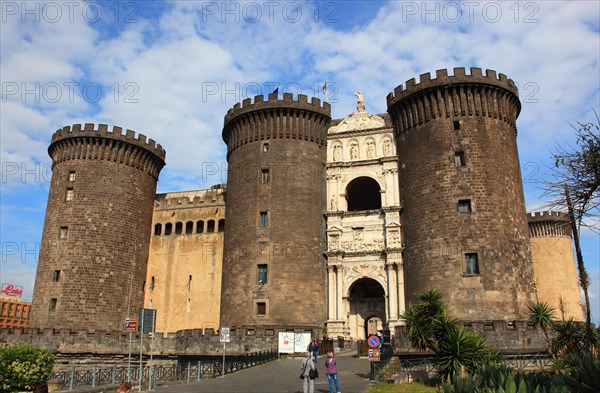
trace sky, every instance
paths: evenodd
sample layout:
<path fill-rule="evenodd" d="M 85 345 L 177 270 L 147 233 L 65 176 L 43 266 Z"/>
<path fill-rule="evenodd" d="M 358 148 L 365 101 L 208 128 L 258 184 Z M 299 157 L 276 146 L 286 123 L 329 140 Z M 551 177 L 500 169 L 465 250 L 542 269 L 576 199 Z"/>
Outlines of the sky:
<path fill-rule="evenodd" d="M 195 190 L 226 182 L 226 149 L 221 137 L 224 115 L 230 107 L 246 98 L 270 93 L 279 85 L 279 91 L 324 98 L 332 104 L 332 118 L 344 118 L 356 109 L 355 91 L 363 91 L 367 112 L 386 113 L 386 95 L 399 85 L 426 72 L 457 67 L 493 69 L 513 79 L 519 87 L 522 109 L 517 122 L 519 152 L 527 211 L 546 210 L 542 184 L 553 168 L 552 151 L 575 144 L 573 127 L 579 122 L 593 122 L 600 111 L 600 3 L 596 1 L 428 1 L 227 1 L 65 1 L 1 1 L 0 74 L 2 93 L 0 116 L 1 179 L 0 202 L 1 282 L 22 286 L 24 300 L 31 300 L 51 174 L 51 161 L 47 153 L 52 133 L 66 125 L 89 123 L 115 125 L 142 133 L 160 143 L 167 151 L 167 164 L 159 177 L 158 192 Z M 586 228 L 582 232 L 583 255 L 590 275 L 593 321 L 600 323 L 600 235 Z M 320 88 L 327 80 L 327 93 Z"/>

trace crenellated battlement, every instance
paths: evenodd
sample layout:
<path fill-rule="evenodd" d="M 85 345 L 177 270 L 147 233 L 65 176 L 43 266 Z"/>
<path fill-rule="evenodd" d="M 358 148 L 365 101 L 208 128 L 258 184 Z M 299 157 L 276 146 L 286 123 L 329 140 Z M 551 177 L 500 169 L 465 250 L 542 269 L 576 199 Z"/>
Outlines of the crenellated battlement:
<path fill-rule="evenodd" d="M 320 113 L 326 116 L 330 116 L 331 112 L 331 105 L 327 102 L 323 102 L 318 98 L 312 97 L 309 104 L 307 95 L 299 94 L 295 102 L 292 93 L 284 93 L 283 97 L 280 101 L 278 93 L 272 93 L 267 96 L 266 102 L 263 95 L 256 95 L 253 102 L 251 98 L 246 98 L 240 103 L 236 103 L 233 107 L 228 110 L 224 120 L 225 124 L 232 120 L 236 117 L 251 111 L 269 109 L 281 109 L 285 108 L 294 109 L 308 110 Z"/>
<path fill-rule="evenodd" d="M 480 84 L 491 85 L 508 90 L 518 97 L 518 90 L 513 80 L 508 78 L 504 73 L 497 74 L 496 71 L 487 69 L 484 76 L 481 68 L 471 67 L 468 75 L 464 67 L 458 67 L 453 69 L 454 75 L 448 75 L 448 70 L 442 69 L 436 71 L 436 77 L 432 79 L 430 73 L 424 73 L 419 76 L 419 83 L 416 82 L 415 78 L 411 78 L 404 83 L 396 87 L 393 92 L 389 93 L 387 97 L 388 106 L 411 95 L 427 89 L 442 86 L 468 84 Z"/>
<path fill-rule="evenodd" d="M 221 206 L 225 205 L 225 187 L 220 188 L 213 188 L 206 190 L 202 190 L 157 194 L 155 198 L 155 205 L 154 210 L 166 210 L 187 208 L 215 206 Z"/>
<path fill-rule="evenodd" d="M 262 95 L 255 96 L 253 101 L 248 98 L 237 104 L 226 113 L 222 137 L 228 147 L 228 153 L 243 145 L 261 140 L 286 139 L 304 140 L 316 143 L 320 146 L 326 145 L 327 129 L 331 120 L 330 114 L 331 110 L 330 104 L 314 97 L 309 102 L 307 96 L 300 94 L 295 101 L 291 93 L 284 93 L 281 101 L 277 93 L 269 94 L 266 101 Z"/>
<path fill-rule="evenodd" d="M 495 71 L 487 70 L 484 76 L 480 68 L 470 68 L 471 74 L 467 76 L 465 68 L 455 68 L 453 77 L 448 75 L 448 71 L 444 69 L 436 71 L 436 78 L 432 79 L 429 73 L 421 74 L 419 84 L 413 78 L 396 88 L 393 93 L 388 94 L 387 99 L 388 110 L 397 133 L 402 133 L 419 125 L 427 123 L 435 119 L 455 120 L 461 117 L 484 117 L 498 119 L 510 125 L 516 131 L 516 120 L 521 110 L 521 106 L 518 96 L 518 90 L 514 82 L 503 74 L 497 75 Z"/>
<path fill-rule="evenodd" d="M 127 130 L 123 133 L 122 127 L 114 126 L 111 131 L 106 124 L 99 124 L 96 129 L 94 124 L 86 123 L 83 127 L 79 124 L 64 127 L 53 134 L 51 143 L 47 150 L 55 164 L 65 161 L 76 160 L 102 160 L 116 162 L 134 167 L 147 172 L 156 179 L 165 164 L 166 153 L 161 145 L 141 134 L 136 135 L 135 131 Z"/>
<path fill-rule="evenodd" d="M 569 219 L 567 214 L 563 212 L 551 211 L 543 211 L 537 212 L 527 213 L 527 217 L 529 226 L 530 237 L 543 237 L 552 236 L 556 237 L 563 236 L 571 237 L 571 228 L 569 224 Z"/>
<path fill-rule="evenodd" d="M 118 126 L 113 126 L 110 131 L 107 124 L 99 124 L 97 128 L 91 123 L 86 123 L 82 128 L 82 124 L 75 124 L 71 126 L 66 126 L 58 130 L 53 134 L 51 143 L 53 144 L 61 140 L 77 137 L 78 138 L 84 138 L 86 137 L 111 139 L 121 141 L 141 147 L 155 154 L 163 160 L 165 159 L 166 153 L 164 149 L 152 139 L 147 139 L 146 135 L 139 133 L 136 137 L 136 132 L 128 129 L 123 134 L 123 128 Z"/>

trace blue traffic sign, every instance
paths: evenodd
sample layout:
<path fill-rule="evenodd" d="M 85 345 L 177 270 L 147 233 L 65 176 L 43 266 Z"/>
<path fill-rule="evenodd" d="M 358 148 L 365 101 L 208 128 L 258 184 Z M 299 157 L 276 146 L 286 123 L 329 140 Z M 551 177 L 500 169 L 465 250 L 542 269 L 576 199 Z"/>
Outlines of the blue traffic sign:
<path fill-rule="evenodd" d="M 374 348 L 378 348 L 380 344 L 380 340 L 378 336 L 370 336 L 368 339 L 368 343 L 369 347 Z"/>

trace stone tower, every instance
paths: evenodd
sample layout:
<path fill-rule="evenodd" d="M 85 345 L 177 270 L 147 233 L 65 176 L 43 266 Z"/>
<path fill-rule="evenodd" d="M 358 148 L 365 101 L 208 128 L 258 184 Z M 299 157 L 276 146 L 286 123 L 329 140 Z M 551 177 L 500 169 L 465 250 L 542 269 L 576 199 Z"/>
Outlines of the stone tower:
<path fill-rule="evenodd" d="M 121 127 L 114 127 L 112 131 L 102 124 L 95 130 L 93 124 L 88 124 L 82 129 L 80 124 L 59 129 L 53 136 L 48 151 L 53 161 L 52 175 L 31 312 L 31 326 L 41 328 L 118 330 L 122 328 L 125 318 L 135 314 L 143 304 L 153 205 L 159 173 L 164 165 L 165 153 L 164 148 L 140 134 L 136 139 L 134 131 L 128 130 L 123 135 Z"/>
<path fill-rule="evenodd" d="M 221 313 L 221 326 L 248 328 L 259 326 L 321 329 L 326 319 L 326 301 L 324 249 L 325 173 L 327 130 L 330 120 L 330 105 L 312 97 L 310 104 L 305 95 L 298 95 L 296 102 L 287 92 L 280 101 L 277 94 L 270 94 L 267 101 L 261 96 L 245 100 L 228 111 L 224 120 L 223 139 L 227 145 L 228 177 L 226 196 L 227 205 L 222 278 Z"/>
<path fill-rule="evenodd" d="M 420 84 L 411 79 L 386 97 L 395 132 L 399 161 L 399 182 L 403 211 L 401 216 L 405 246 L 404 258 L 408 304 L 415 302 L 415 293 L 435 287 L 442 292 L 453 316 L 465 320 L 498 319 L 524 319 L 527 315 L 527 307 L 533 299 L 531 257 L 528 228 L 516 141 L 516 120 L 521 107 L 515 82 L 489 69 L 484 76 L 480 68 L 471 68 L 471 75 L 466 75 L 464 68 L 454 68 L 454 76 L 448 76 L 447 70 L 437 70 L 435 80 L 427 73 L 420 76 Z"/>
<path fill-rule="evenodd" d="M 572 233 L 567 214 L 547 211 L 528 214 L 529 227 L 531 242 L 533 265 L 538 300 L 547 303 L 555 309 L 557 318 L 564 319 L 574 318 L 576 320 L 583 321 L 582 301 L 579 289 L 578 276 L 572 243 Z"/>

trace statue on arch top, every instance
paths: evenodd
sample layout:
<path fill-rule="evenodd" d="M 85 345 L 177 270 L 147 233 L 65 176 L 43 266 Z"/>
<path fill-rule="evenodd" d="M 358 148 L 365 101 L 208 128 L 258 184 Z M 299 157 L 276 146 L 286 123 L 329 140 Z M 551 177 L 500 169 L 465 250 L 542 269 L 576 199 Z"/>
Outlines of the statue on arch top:
<path fill-rule="evenodd" d="M 355 91 L 355 95 L 357 96 L 357 108 L 358 112 L 365 112 L 364 97 L 363 93 L 360 91 L 356 92 Z"/>

